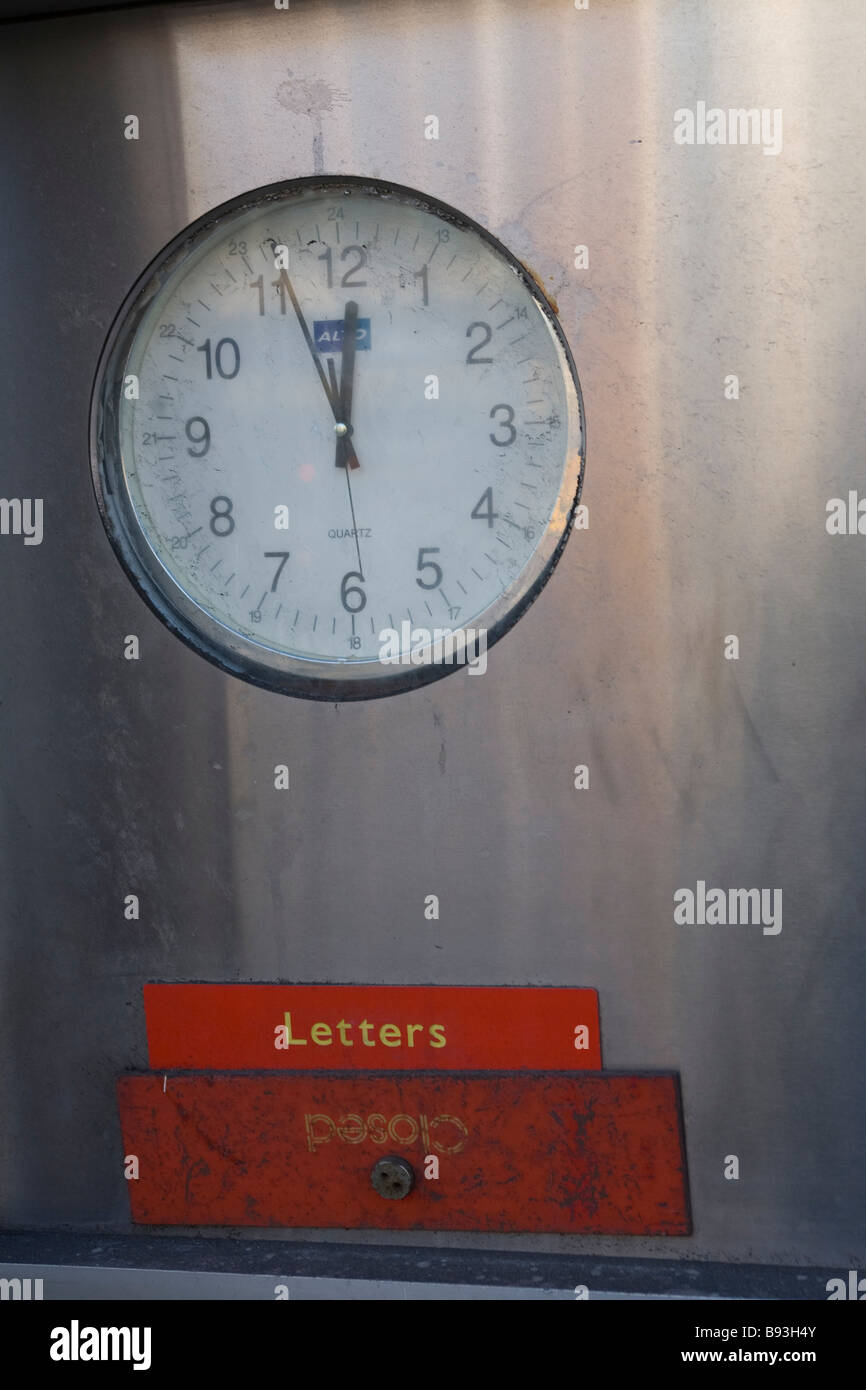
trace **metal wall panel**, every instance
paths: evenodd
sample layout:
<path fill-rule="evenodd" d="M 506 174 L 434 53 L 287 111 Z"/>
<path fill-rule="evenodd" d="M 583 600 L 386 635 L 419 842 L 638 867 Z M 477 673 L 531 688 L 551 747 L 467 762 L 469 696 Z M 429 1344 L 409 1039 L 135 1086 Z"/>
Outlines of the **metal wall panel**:
<path fill-rule="evenodd" d="M 141 989 L 146 980 L 276 980 L 593 986 L 599 990 L 606 1066 L 680 1071 L 695 1233 L 681 1240 L 394 1233 L 393 1242 L 863 1267 L 863 1036 L 864 592 L 861 538 L 827 535 L 824 503 L 857 486 L 863 434 L 864 171 L 857 144 L 866 102 L 855 58 L 863 24 L 857 0 L 815 4 L 595 0 L 582 12 L 562 0 L 293 1 L 287 13 L 265 4 L 157 8 L 12 25 L 3 29 L 2 493 L 46 499 L 43 545 L 0 536 L 2 651 L 0 873 L 4 999 L 0 1021 L 1 1217 L 8 1226 L 130 1230 L 113 1083 L 122 1070 L 146 1065 Z M 461 674 L 397 699 L 340 707 L 288 700 L 232 681 L 177 642 L 141 603 L 116 564 L 91 495 L 87 443 L 88 400 L 99 351 L 123 295 L 154 253 L 195 216 L 248 188 L 321 170 L 378 176 L 425 190 L 485 224 L 535 270 L 557 301 L 587 400 L 589 531 L 576 533 L 542 598 L 491 655 L 484 680 Z M 674 925 L 673 893 L 697 882 L 783 888 L 783 931 Z M 697 103 L 783 109 L 783 151 L 675 145 L 673 112 Z M 291 794 L 273 792 L 273 766 L 291 765 Z M 125 893 L 141 895 L 141 922 L 123 921 Z M 142 660 L 122 660 L 124 634 L 140 635 Z M 574 764 L 589 764 L 591 789 L 573 790 Z M 441 920 L 424 920 L 425 894 L 441 895 Z M 141 140 L 122 139 L 125 114 L 140 116 Z M 740 1181 L 723 1179 L 725 1155 L 740 1155 Z M 725 374 L 740 376 L 740 400 L 724 399 Z M 740 636 L 740 661 L 722 657 L 728 633 Z M 440 117 L 439 142 L 422 138 L 428 113 Z M 574 245 L 589 246 L 589 269 L 573 269 Z"/>

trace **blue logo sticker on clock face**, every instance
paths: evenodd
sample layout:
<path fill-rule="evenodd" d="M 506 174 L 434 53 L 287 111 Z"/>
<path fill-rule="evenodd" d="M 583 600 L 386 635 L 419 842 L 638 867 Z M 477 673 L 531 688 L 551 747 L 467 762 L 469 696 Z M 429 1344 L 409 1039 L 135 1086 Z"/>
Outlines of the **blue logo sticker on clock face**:
<path fill-rule="evenodd" d="M 344 320 L 327 320 L 325 321 L 314 321 L 313 328 L 314 345 L 319 353 L 341 352 L 344 327 Z M 370 318 L 359 318 L 357 322 L 356 335 L 356 351 L 369 349 L 371 345 Z"/>

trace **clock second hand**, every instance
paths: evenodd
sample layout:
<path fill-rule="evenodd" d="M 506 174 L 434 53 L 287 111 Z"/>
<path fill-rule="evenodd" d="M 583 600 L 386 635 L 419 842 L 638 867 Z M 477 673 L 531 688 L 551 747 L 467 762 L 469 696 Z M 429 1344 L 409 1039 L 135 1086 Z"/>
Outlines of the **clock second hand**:
<path fill-rule="evenodd" d="M 357 525 L 354 510 L 349 468 L 347 466 L 346 471 L 346 477 L 352 522 L 358 560 L 359 572 L 363 582 L 364 578 L 363 567 L 360 550 Z"/>

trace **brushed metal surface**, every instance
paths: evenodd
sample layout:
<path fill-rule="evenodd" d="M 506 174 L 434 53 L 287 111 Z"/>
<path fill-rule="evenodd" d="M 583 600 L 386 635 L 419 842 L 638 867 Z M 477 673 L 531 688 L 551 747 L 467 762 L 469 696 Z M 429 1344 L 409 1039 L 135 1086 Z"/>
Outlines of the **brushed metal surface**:
<path fill-rule="evenodd" d="M 864 1267 L 863 1009 L 866 779 L 862 538 L 826 535 L 825 500 L 857 486 L 863 439 L 864 92 L 858 67 L 863 8 L 854 0 L 815 4 L 596 0 L 583 12 L 560 0 L 293 2 L 292 7 L 184 6 L 7 26 L 3 51 L 2 494 L 45 498 L 45 541 L 38 547 L 0 536 L 2 663 L 0 830 L 3 1004 L 0 1020 L 0 1220 L 11 1226 L 130 1229 L 113 1083 L 121 1070 L 146 1065 L 140 986 L 149 979 L 585 985 L 599 989 L 606 1067 L 681 1072 L 695 1234 L 679 1240 L 393 1234 L 393 1242 Z M 93 371 L 113 314 L 142 267 L 186 222 L 248 188 L 321 170 L 371 175 L 422 188 L 485 224 L 539 275 L 558 305 L 585 392 L 590 530 L 576 533 L 543 596 L 491 655 L 483 680 L 462 674 L 396 699 L 345 708 L 286 700 L 227 678 L 175 641 L 134 595 L 103 534 L 88 478 L 87 417 Z M 784 110 L 783 152 L 675 145 L 673 111 L 697 102 Z M 783 888 L 784 928 L 674 926 L 673 892 L 696 883 Z M 291 766 L 291 792 L 273 791 L 274 764 Z M 140 635 L 141 661 L 122 660 L 124 634 Z M 124 921 L 123 896 L 141 894 L 141 921 Z M 140 115 L 141 140 L 122 139 L 125 114 Z M 573 790 L 574 764 L 590 766 L 590 790 Z M 723 638 L 739 634 L 740 661 L 723 660 Z M 425 115 L 439 115 L 440 141 L 423 139 Z M 441 896 L 440 921 L 423 917 L 428 893 Z M 723 1179 L 727 1154 L 740 1155 L 740 1180 Z M 726 374 L 740 376 L 740 400 L 723 397 Z M 589 269 L 573 269 L 575 245 L 589 246 Z"/>

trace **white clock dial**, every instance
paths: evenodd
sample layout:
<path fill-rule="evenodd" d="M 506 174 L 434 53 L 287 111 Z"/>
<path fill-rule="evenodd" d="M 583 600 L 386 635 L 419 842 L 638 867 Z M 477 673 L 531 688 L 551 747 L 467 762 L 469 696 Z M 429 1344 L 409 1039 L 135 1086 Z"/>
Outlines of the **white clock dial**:
<path fill-rule="evenodd" d="M 338 177 L 301 180 L 252 193 L 207 215 L 164 250 L 129 297 L 106 345 L 95 388 L 92 432 L 95 487 L 108 531 L 127 570 L 151 604 L 176 632 L 225 669 L 271 688 L 321 698 L 363 698 L 409 688 L 456 668 L 430 649 L 436 633 L 484 633 L 487 646 L 508 629 L 544 584 L 566 538 L 582 480 L 583 424 L 577 375 L 549 304 L 517 261 L 482 228 L 436 201 L 392 184 Z"/>

